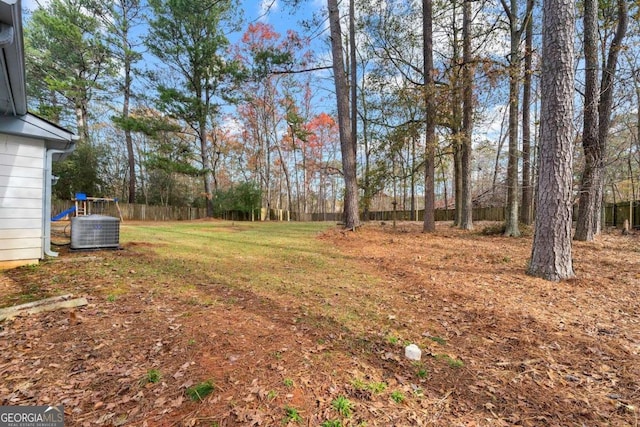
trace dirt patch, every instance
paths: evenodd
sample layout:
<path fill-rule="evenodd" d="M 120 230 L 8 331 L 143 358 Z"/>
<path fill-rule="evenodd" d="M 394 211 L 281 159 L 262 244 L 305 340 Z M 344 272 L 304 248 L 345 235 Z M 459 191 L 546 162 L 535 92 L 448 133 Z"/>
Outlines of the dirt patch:
<path fill-rule="evenodd" d="M 0 295 L 7 295 L 19 293 L 21 289 L 19 285 L 13 280 L 5 275 L 0 275 Z"/>
<path fill-rule="evenodd" d="M 166 243 L 156 243 L 158 242 L 153 243 L 137 241 L 130 241 L 132 242 L 127 242 L 122 245 L 121 246 L 122 249 L 134 249 L 138 247 L 142 247 L 151 248 L 158 246 L 165 246 L 168 244 Z"/>
<path fill-rule="evenodd" d="M 532 240 L 514 239 L 464 232 L 440 223 L 434 235 L 421 234 L 421 224 L 401 223 L 394 229 L 391 225 L 369 224 L 355 233 L 333 229 L 318 238 L 337 250 L 340 258 L 359 265 L 363 292 L 359 295 L 343 295 L 339 283 L 327 283 L 336 293 L 322 298 L 313 293 L 269 294 L 256 285 L 238 288 L 207 280 L 193 267 L 177 271 L 172 277 L 150 279 L 144 272 L 170 260 L 155 255 L 153 246 L 140 241 L 126 244 L 123 251 L 104 251 L 94 258 L 63 250 L 62 259 L 78 258 L 78 262 L 49 262 L 36 269 L 24 268 L 0 274 L 3 304 L 20 291 L 46 296 L 67 291 L 88 298 L 90 305 L 72 312 L 45 313 L 0 324 L 0 405 L 65 404 L 66 425 L 231 426 L 316 425 L 337 420 L 344 426 L 504 426 L 509 425 L 532 426 L 638 426 L 640 392 L 640 240 L 637 236 L 603 235 L 597 242 L 575 244 L 576 280 L 553 284 L 524 274 Z M 356 307 L 372 300 L 378 305 L 378 320 L 363 318 L 360 326 L 349 326 L 317 307 L 351 303 Z M 201 402 L 189 399 L 185 389 L 210 380 L 216 389 Z M 417 365 L 402 356 L 406 342 L 418 343 L 424 355 Z M 335 402 L 342 395 L 353 405 L 349 416 L 340 415 Z M 292 410 L 303 420 L 296 423 Z"/>

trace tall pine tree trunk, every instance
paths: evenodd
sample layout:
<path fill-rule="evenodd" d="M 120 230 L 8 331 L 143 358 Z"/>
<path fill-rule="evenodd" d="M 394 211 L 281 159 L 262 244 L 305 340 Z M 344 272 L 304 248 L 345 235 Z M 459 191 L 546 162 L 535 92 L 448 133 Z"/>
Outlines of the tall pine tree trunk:
<path fill-rule="evenodd" d="M 454 135 L 453 151 L 454 171 L 454 183 L 453 187 L 454 197 L 454 226 L 460 226 L 462 223 L 462 211 L 463 213 L 462 204 L 463 200 L 462 167 L 462 153 L 461 134 L 459 128 Z"/>
<path fill-rule="evenodd" d="M 336 92 L 339 130 L 341 145 L 342 162 L 345 187 L 344 212 L 344 224 L 346 229 L 354 229 L 360 225 L 358 209 L 358 191 L 356 171 L 356 152 L 352 132 L 349 105 L 349 92 L 344 65 L 342 46 L 342 38 L 337 0 L 327 0 L 329 16 L 334 77 Z"/>
<path fill-rule="evenodd" d="M 415 135 L 411 137 L 411 162 L 410 193 L 410 209 L 411 207 L 410 220 L 415 222 L 417 219 L 416 210 L 417 212 L 416 187 L 416 181 L 417 167 L 416 154 L 417 136 Z M 434 183 L 435 181 L 435 165 L 434 167 Z M 434 154 L 434 163 L 435 161 L 435 152 Z"/>
<path fill-rule="evenodd" d="M 518 142 L 519 92 L 520 70 L 520 32 L 518 29 L 518 0 L 511 0 L 509 8 L 504 2 L 504 8 L 508 15 L 510 28 L 509 82 L 509 133 L 507 179 L 507 209 L 504 236 L 520 237 L 518 221 L 518 165 L 519 161 Z"/>
<path fill-rule="evenodd" d="M 461 132 L 462 124 L 462 69 L 464 65 L 460 56 L 460 50 L 457 4 L 457 0 L 452 2 L 452 23 L 451 27 L 452 35 L 452 66 L 455 70 L 452 76 L 450 91 L 452 114 L 450 126 L 451 135 L 452 135 L 454 177 L 453 182 L 454 206 L 454 215 L 453 222 L 454 226 L 460 226 L 462 223 L 462 203 L 463 199 L 462 190 L 462 136 Z"/>
<path fill-rule="evenodd" d="M 88 102 L 85 96 L 85 98 L 78 100 L 76 104 L 76 115 L 77 131 L 80 138 L 81 143 L 90 143 L 90 137 L 88 123 Z"/>
<path fill-rule="evenodd" d="M 284 175 L 285 179 L 286 190 L 287 196 L 287 206 L 286 210 L 291 212 L 292 208 L 292 192 L 289 172 L 288 170 L 287 163 L 284 158 L 280 144 L 275 144 L 278 155 L 281 165 L 282 171 Z"/>
<path fill-rule="evenodd" d="M 599 182 L 598 174 L 600 170 L 597 166 L 600 153 L 598 134 L 598 105 L 599 101 L 598 72 L 599 65 L 598 56 L 598 0 L 584 0 L 584 29 L 585 83 L 582 143 L 585 162 L 580 185 L 578 217 L 574 239 L 584 241 L 590 241 L 594 239 L 596 227 L 594 223 L 596 209 L 596 187 Z"/>
<path fill-rule="evenodd" d="M 573 138 L 574 58 L 574 44 L 575 2 L 567 0 L 543 0 L 543 33 L 541 91 L 541 118 L 539 164 L 539 177 L 537 197 L 534 239 L 528 273 L 548 280 L 557 281 L 574 277 L 571 240 L 572 222 Z"/>
<path fill-rule="evenodd" d="M 350 76 L 350 86 L 351 122 L 351 132 L 353 140 L 353 147 L 357 158 L 357 119 L 358 115 L 357 106 L 357 61 L 356 52 L 355 29 L 355 0 L 349 0 L 349 44 Z"/>
<path fill-rule="evenodd" d="M 617 0 L 618 18 L 615 34 L 608 52 L 606 62 L 602 68 L 602 75 L 600 87 L 601 92 L 598 113 L 599 118 L 598 131 L 599 146 L 601 153 L 597 166 L 599 170 L 598 177 L 598 184 L 596 189 L 594 218 L 595 234 L 599 234 L 601 230 L 601 214 L 602 210 L 606 155 L 608 144 L 608 136 L 610 127 L 614 90 L 614 79 L 617 67 L 619 53 L 623 49 L 622 42 L 626 34 L 628 19 L 628 0 Z"/>
<path fill-rule="evenodd" d="M 626 34 L 628 17 L 627 0 L 618 0 L 618 21 L 615 33 L 605 63 L 602 68 L 602 73 L 599 98 L 595 99 L 593 105 L 589 105 L 585 96 L 585 133 L 588 119 L 590 121 L 588 137 L 583 136 L 583 149 L 585 153 L 585 167 L 582 178 L 580 193 L 580 203 L 575 238 L 577 240 L 591 241 L 601 231 L 601 217 L 607 143 L 613 99 L 614 76 L 616 71 L 619 53 L 622 47 L 622 41 Z M 585 10 L 585 26 L 595 27 L 595 38 L 593 47 L 587 45 L 587 36 L 589 32 L 590 42 L 594 35 L 592 28 L 585 28 L 585 56 L 596 56 L 588 62 L 593 62 L 597 73 L 597 51 L 598 35 L 597 30 L 598 2 L 594 5 L 589 5 L 589 11 Z M 592 73 L 594 65 L 585 64 L 587 68 L 586 73 Z M 595 24 L 588 20 L 595 13 Z M 596 114 L 590 108 L 597 108 L 597 118 L 593 118 Z M 587 74 L 587 82 L 595 77 Z M 592 126 L 596 126 L 595 139 L 591 132 L 595 132 Z"/>
<path fill-rule="evenodd" d="M 471 0 L 464 0 L 463 9 L 463 82 L 464 86 L 463 93 L 463 140 L 461 146 L 461 173 L 462 195 L 461 206 L 462 210 L 460 227 L 465 230 L 469 230 L 473 229 L 472 183 L 471 180 L 472 156 L 472 139 L 473 117 L 473 83 L 474 85 L 471 46 Z"/>
<path fill-rule="evenodd" d="M 363 214 L 365 222 L 369 220 L 372 195 L 371 180 L 370 173 L 371 175 L 371 155 L 368 142 L 367 111 L 366 102 L 363 102 L 362 106 L 363 112 L 363 121 L 362 140 L 364 156 L 364 170 L 363 174 L 364 178 L 363 189 L 364 189 L 363 202 Z"/>
<path fill-rule="evenodd" d="M 124 73 L 124 81 L 122 87 L 123 96 L 122 119 L 125 124 L 124 129 L 125 143 L 127 151 L 128 171 L 129 176 L 128 191 L 128 202 L 132 204 L 136 202 L 136 183 L 137 179 L 135 165 L 135 155 L 131 128 L 128 124 L 130 113 L 130 103 L 132 92 L 132 65 L 135 55 L 131 49 L 129 37 L 129 33 L 131 30 L 131 24 L 129 20 L 129 13 L 136 8 L 135 3 L 130 4 L 125 1 L 120 3 L 122 10 L 120 32 L 120 48 L 122 53 L 122 57 Z"/>
<path fill-rule="evenodd" d="M 521 187 L 522 195 L 522 203 L 520 213 L 520 221 L 529 226 L 532 222 L 532 203 L 533 197 L 531 174 L 531 129 L 530 118 L 532 74 L 533 31 L 532 18 L 533 0 L 528 0 L 528 12 L 525 25 L 525 41 L 524 74 L 522 104 L 522 183 Z"/>
<path fill-rule="evenodd" d="M 125 141 L 127 152 L 128 167 L 129 175 L 128 198 L 129 203 L 135 203 L 136 183 L 135 156 L 134 152 L 132 134 L 130 126 L 124 126 Z M 132 82 L 131 73 L 131 61 L 125 54 L 125 62 L 124 66 L 125 72 L 125 81 L 123 89 L 123 97 L 122 118 L 125 123 L 127 123 L 129 118 L 129 113 L 131 93 L 131 86 Z"/>
<path fill-rule="evenodd" d="M 211 157 L 207 146 L 206 129 L 206 124 L 202 121 L 199 126 L 199 130 L 198 135 L 200 144 L 201 158 L 204 172 L 203 177 L 204 190 L 206 206 L 206 213 L 207 217 L 211 218 L 214 216 L 213 195 L 212 189 L 213 175 L 210 165 L 211 165 Z"/>
<path fill-rule="evenodd" d="M 435 134 L 436 122 L 435 85 L 433 71 L 432 0 L 423 0 L 423 32 L 424 80 L 425 112 L 425 122 L 426 126 L 425 131 L 426 146 L 425 161 L 425 208 L 424 215 L 423 232 L 431 232 L 435 231 L 435 149 L 436 139 Z"/>

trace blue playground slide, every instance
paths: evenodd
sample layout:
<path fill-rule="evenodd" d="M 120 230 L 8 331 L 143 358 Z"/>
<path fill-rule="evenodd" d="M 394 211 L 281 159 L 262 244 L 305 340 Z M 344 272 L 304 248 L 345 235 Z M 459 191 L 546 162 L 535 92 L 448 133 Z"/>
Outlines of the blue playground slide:
<path fill-rule="evenodd" d="M 67 215 L 71 214 L 71 213 L 75 212 L 76 208 L 77 207 L 73 206 L 72 207 L 51 218 L 51 221 L 57 221 L 61 219 Z"/>

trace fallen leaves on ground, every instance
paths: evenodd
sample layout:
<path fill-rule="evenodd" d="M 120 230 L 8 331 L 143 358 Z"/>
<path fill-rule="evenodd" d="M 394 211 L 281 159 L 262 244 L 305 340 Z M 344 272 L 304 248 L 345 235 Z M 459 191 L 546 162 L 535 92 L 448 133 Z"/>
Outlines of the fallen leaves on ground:
<path fill-rule="evenodd" d="M 422 234 L 418 223 L 401 223 L 396 227 L 371 223 L 354 233 L 333 229 L 317 238 L 350 262 L 358 264 L 364 278 L 362 296 L 340 292 L 340 283 L 326 283 L 337 288 L 334 296 L 320 299 L 326 307 L 359 303 L 358 298 L 379 304 L 380 322 L 363 319 L 361 330 L 354 330 L 315 307 L 320 297 L 301 293 L 297 297 L 259 294 L 254 288 L 226 288 L 203 283 L 201 292 L 218 303 L 204 304 L 171 291 L 174 278 L 167 278 L 166 292 L 144 284 L 144 271 L 157 260 L 147 245 L 131 245 L 119 252 L 104 252 L 81 263 L 50 262 L 37 269 L 19 269 L 2 274 L 2 290 L 28 289 L 37 280 L 41 289 L 70 292 L 88 299 L 89 305 L 71 312 L 60 311 L 20 317 L 0 324 L 0 405 L 64 404 L 67 426 L 187 426 L 210 425 L 228 426 L 319 425 L 328 420 L 340 420 L 345 427 L 365 423 L 370 426 L 537 426 L 541 425 L 638 426 L 640 392 L 640 237 L 604 235 L 595 242 L 574 244 L 577 279 L 555 284 L 524 275 L 532 240 L 505 238 L 461 231 L 440 223 L 435 234 Z M 215 391 L 198 402 L 186 397 L 187 388 L 210 380 Z M 128 274 L 92 276 L 92 272 L 126 259 Z M 350 418 L 340 417 L 331 404 L 340 395 L 354 404 Z M 126 281 L 129 290 L 109 301 L 99 288 Z M 418 343 L 424 356 L 419 364 L 404 359 L 404 344 Z M 303 422 L 287 419 L 285 408 L 295 408 Z M 157 383 L 148 381 L 151 369 L 160 373 Z M 63 259 L 83 256 L 66 252 Z"/>

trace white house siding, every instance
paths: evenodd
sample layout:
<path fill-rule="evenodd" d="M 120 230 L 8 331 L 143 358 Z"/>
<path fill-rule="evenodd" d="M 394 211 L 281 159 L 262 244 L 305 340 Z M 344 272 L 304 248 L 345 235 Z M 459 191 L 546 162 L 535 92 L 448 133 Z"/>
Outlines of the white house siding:
<path fill-rule="evenodd" d="M 15 262 L 24 263 L 35 262 L 43 256 L 42 238 L 43 232 L 43 198 L 44 190 L 43 186 L 44 166 L 46 153 L 44 141 L 0 134 L 0 263 Z"/>

